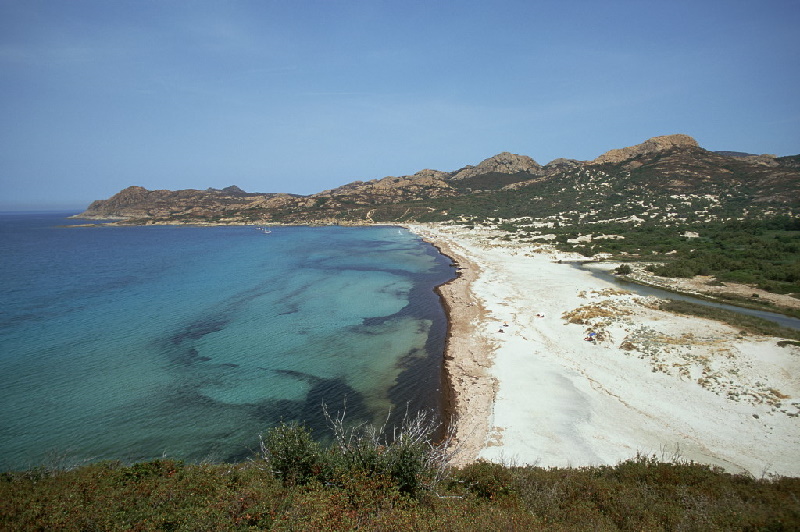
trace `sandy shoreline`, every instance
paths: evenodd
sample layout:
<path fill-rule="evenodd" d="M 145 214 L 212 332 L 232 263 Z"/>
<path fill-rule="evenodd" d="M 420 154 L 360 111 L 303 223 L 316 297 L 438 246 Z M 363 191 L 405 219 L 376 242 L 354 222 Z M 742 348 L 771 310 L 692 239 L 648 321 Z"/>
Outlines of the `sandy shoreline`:
<path fill-rule="evenodd" d="M 435 289 L 442 299 L 448 319 L 448 327 L 445 356 L 444 371 L 448 389 L 446 411 L 455 418 L 448 421 L 455 424 L 456 430 L 453 443 L 459 447 L 459 451 L 452 461 L 454 465 L 464 465 L 473 461 L 480 451 L 488 433 L 487 419 L 491 416 L 492 403 L 496 393 L 496 380 L 490 373 L 492 347 L 483 336 L 473 334 L 473 329 L 486 319 L 486 313 L 481 302 L 471 291 L 471 287 L 481 274 L 478 266 L 467 259 L 464 252 L 453 243 L 442 239 L 429 239 L 431 243 L 443 254 L 452 259 L 458 269 L 456 278 Z M 430 236 L 422 235 L 424 239 Z"/>
<path fill-rule="evenodd" d="M 584 271 L 556 262 L 569 257 L 536 245 L 505 242 L 490 230 L 443 225 L 415 225 L 408 227 L 459 264 L 460 276 L 439 288 L 448 308 L 450 330 L 445 365 L 452 389 L 452 405 L 458 417 L 456 439 L 461 451 L 454 461 L 458 466 L 480 458 L 498 462 L 552 466 L 612 465 L 641 453 L 668 460 L 675 458 L 722 466 L 729 471 L 800 476 L 800 416 L 800 347 L 779 347 L 775 338 L 740 335 L 739 331 L 712 321 L 679 316 L 656 310 L 653 299 L 626 293 Z M 591 331 L 599 341 L 584 340 Z"/>

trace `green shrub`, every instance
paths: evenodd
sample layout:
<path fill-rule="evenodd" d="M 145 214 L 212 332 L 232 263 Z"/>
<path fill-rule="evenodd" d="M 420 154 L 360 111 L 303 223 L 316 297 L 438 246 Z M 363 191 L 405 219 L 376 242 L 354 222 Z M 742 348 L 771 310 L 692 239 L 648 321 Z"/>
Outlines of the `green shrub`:
<path fill-rule="evenodd" d="M 413 416 L 405 415 L 400 427 L 396 427 L 390 437 L 385 426 L 379 427 L 364 424 L 353 427 L 345 427 L 344 413 L 335 418 L 329 416 L 326 409 L 325 413 L 334 432 L 335 441 L 328 456 L 332 463 L 329 469 L 339 473 L 352 474 L 357 472 L 387 478 L 403 493 L 415 497 L 423 490 L 431 490 L 446 475 L 449 452 L 448 439 L 437 445 L 431 441 L 438 426 L 423 412 Z"/>
<path fill-rule="evenodd" d="M 516 232 L 518 231 L 518 227 L 513 223 L 509 222 L 505 222 L 498 225 L 498 229 L 501 230 L 509 232 Z"/>
<path fill-rule="evenodd" d="M 629 275 L 632 273 L 632 269 L 629 265 L 625 264 L 621 264 L 615 269 L 615 273 L 618 275 Z"/>
<path fill-rule="evenodd" d="M 449 454 L 447 441 L 437 445 L 431 441 L 437 427 L 424 412 L 413 417 L 406 414 L 401 425 L 389 435 L 385 427 L 363 424 L 347 427 L 344 422 L 344 413 L 334 419 L 324 410 L 334 434 L 334 443 L 327 448 L 314 441 L 308 429 L 295 423 L 280 425 L 269 430 L 261 439 L 262 457 L 274 475 L 287 486 L 302 485 L 315 481 L 328 485 L 343 487 L 349 484 L 353 477 L 377 479 L 381 483 L 385 480 L 403 494 L 416 498 L 422 490 L 431 490 L 447 474 Z"/>
<path fill-rule="evenodd" d="M 466 488 L 471 492 L 480 497 L 491 500 L 510 495 L 513 490 L 512 485 L 513 481 L 511 470 L 500 464 L 492 463 L 484 461 L 480 461 L 469 465 L 462 469 L 459 476 L 459 480 L 463 482 Z"/>
<path fill-rule="evenodd" d="M 97 463 L 43 475 L 12 471 L 0 475 L 0 529 L 8 530 L 444 530 L 800 530 L 800 478 L 775 477 L 763 479 L 725 473 L 716 468 L 696 464 L 666 463 L 653 457 L 639 456 L 615 466 L 566 468 L 510 467 L 482 461 L 452 472 L 452 481 L 440 484 L 440 492 L 427 491 L 418 499 L 403 495 L 393 479 L 357 468 L 332 481 L 289 485 L 274 478 L 259 459 L 239 464 L 196 464 L 184 465 L 164 459 L 125 467 L 117 463 Z M 292 431 L 308 432 L 295 424 Z"/>
<path fill-rule="evenodd" d="M 323 454 L 319 443 L 312 439 L 310 430 L 293 422 L 288 424 L 282 423 L 278 426 L 271 429 L 261 439 L 262 456 L 269 465 L 273 473 L 289 485 L 298 484 L 304 484 L 313 479 L 319 477 L 323 464 Z"/>

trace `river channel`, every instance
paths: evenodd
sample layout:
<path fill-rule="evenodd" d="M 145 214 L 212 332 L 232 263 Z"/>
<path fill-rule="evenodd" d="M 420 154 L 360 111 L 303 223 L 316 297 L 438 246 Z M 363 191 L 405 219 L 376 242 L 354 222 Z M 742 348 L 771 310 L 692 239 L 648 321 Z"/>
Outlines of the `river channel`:
<path fill-rule="evenodd" d="M 664 299 L 680 300 L 712 307 L 724 309 L 739 313 L 764 319 L 778 324 L 785 327 L 800 330 L 800 319 L 766 311 L 745 308 L 723 303 L 714 302 L 686 295 L 671 292 L 657 288 L 623 280 L 606 270 L 596 265 L 584 263 L 572 263 L 574 267 L 588 272 L 598 278 L 612 283 L 631 292 L 644 296 L 653 296 Z"/>

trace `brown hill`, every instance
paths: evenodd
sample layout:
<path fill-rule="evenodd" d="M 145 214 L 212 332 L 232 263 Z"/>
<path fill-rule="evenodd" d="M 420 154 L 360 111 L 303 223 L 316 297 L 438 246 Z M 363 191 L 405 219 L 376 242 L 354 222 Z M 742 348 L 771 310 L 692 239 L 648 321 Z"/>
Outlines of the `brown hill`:
<path fill-rule="evenodd" d="M 247 193 L 236 187 L 206 190 L 150 191 L 140 187 L 129 187 L 107 200 L 94 201 L 79 218 L 121 219 L 128 223 L 332 223 L 396 222 L 484 215 L 494 212 L 517 216 L 535 216 L 591 204 L 593 209 L 609 208 L 613 199 L 615 205 L 682 194 L 707 195 L 720 204 L 735 204 L 737 210 L 744 206 L 770 206 L 791 213 L 800 203 L 800 156 L 782 157 L 706 151 L 688 135 L 668 135 L 652 138 L 635 146 L 612 150 L 589 162 L 558 158 L 542 167 L 531 157 L 504 152 L 451 173 L 427 169 L 412 175 L 354 182 L 308 196 Z"/>
<path fill-rule="evenodd" d="M 680 134 L 669 135 L 650 138 L 644 142 L 635 146 L 611 150 L 598 157 L 589 163 L 595 165 L 609 163 L 617 163 L 641 157 L 671 150 L 675 148 L 698 148 L 699 146 L 696 140 L 688 135 Z"/>

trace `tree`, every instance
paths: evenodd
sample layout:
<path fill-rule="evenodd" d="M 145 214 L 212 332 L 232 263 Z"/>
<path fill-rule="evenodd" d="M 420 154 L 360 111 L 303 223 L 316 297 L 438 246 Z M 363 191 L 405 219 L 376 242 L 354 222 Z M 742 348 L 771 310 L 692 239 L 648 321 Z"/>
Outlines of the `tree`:
<path fill-rule="evenodd" d="M 632 273 L 632 269 L 629 265 L 625 264 L 622 264 L 615 269 L 615 274 L 620 275 L 628 275 Z"/>

